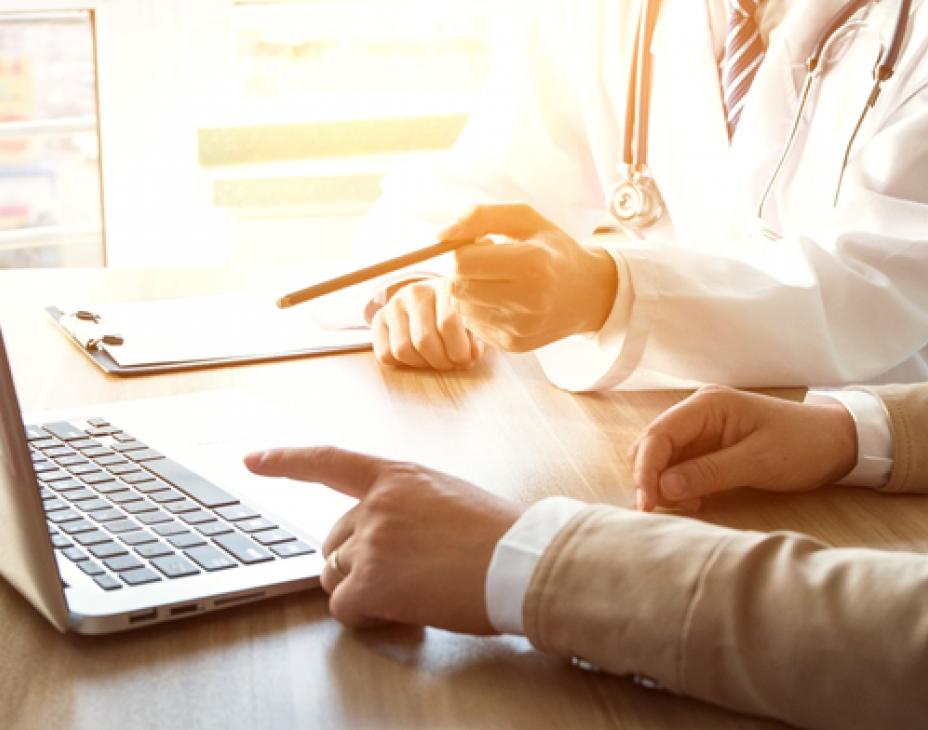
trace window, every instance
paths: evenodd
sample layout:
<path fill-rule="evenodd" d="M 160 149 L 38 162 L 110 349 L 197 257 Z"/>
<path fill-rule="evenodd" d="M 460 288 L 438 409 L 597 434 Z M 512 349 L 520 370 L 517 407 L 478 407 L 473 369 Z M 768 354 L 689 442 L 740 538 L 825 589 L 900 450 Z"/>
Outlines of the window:
<path fill-rule="evenodd" d="M 104 261 L 93 31 L 91 13 L 85 12 L 0 13 L 0 268 L 101 265 Z"/>
<path fill-rule="evenodd" d="M 158 266 L 348 257 L 350 232 L 378 195 L 380 178 L 409 156 L 435 154 L 453 144 L 521 8 L 531 0 L 242 0 L 4 0 L 0 29 L 41 21 L 91 40 L 70 58 L 54 57 L 60 80 L 88 93 L 66 110 L 57 105 L 58 92 L 33 84 L 34 109 L 52 109 L 45 118 L 0 120 L 0 145 L 24 142 L 24 124 L 44 124 L 41 134 L 30 127 L 29 150 L 46 155 L 30 174 L 24 161 L 2 158 L 0 201 L 16 185 L 0 227 L 0 265 L 61 265 Z M 68 234 L 68 240 L 27 241 L 29 236 L 55 233 Z"/>

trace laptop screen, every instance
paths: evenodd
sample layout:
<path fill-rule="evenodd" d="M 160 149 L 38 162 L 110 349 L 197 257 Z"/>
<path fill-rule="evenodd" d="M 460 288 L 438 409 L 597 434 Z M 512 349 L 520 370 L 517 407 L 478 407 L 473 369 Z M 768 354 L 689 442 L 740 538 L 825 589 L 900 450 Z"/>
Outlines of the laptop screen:
<path fill-rule="evenodd" d="M 67 629 L 67 609 L 53 549 L 50 541 L 38 486 L 31 459 L 3 336 L 0 331 L 0 521 L 0 574 L 20 592 L 26 599 L 60 630 Z"/>

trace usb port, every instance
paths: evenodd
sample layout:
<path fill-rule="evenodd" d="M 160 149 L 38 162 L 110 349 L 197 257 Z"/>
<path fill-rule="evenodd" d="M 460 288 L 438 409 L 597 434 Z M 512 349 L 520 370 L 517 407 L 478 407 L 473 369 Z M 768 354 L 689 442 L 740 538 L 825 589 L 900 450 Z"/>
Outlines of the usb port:
<path fill-rule="evenodd" d="M 198 612 L 199 606 L 195 603 L 172 607 L 169 612 L 171 617 L 180 616 Z"/>
<path fill-rule="evenodd" d="M 152 609 L 136 612 L 129 615 L 128 619 L 130 624 L 134 624 L 151 621 L 157 618 L 158 612 L 156 608 L 152 608 Z"/>

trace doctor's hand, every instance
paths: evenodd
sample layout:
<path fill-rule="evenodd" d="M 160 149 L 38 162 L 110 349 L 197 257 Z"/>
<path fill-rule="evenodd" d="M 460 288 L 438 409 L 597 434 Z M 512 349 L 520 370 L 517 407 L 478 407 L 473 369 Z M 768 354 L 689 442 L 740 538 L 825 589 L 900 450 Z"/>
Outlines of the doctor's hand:
<path fill-rule="evenodd" d="M 736 487 L 749 487 L 782 492 L 809 490 L 841 479 L 854 468 L 857 458 L 857 436 L 855 424 L 849 412 L 841 405 L 802 404 L 716 386 L 707 386 L 655 419 L 634 443 L 629 452 L 640 510 L 649 511 L 658 505 L 698 509 L 700 498 Z"/>
<path fill-rule="evenodd" d="M 247 455 L 245 465 L 256 474 L 322 483 L 361 501 L 334 526 L 322 549 L 327 561 L 321 579 L 323 588 L 331 595 L 330 610 L 345 626 L 362 628 L 388 622 L 433 626 L 453 631 L 484 635 L 495 633 L 486 613 L 485 589 L 486 575 L 496 544 L 524 510 L 520 506 L 462 480 L 415 464 L 396 462 L 330 447 L 295 449 L 278 449 Z"/>
<path fill-rule="evenodd" d="M 468 328 L 484 341 L 512 352 L 530 351 L 572 335 L 596 332 L 602 328 L 614 304 L 618 287 L 618 275 L 614 260 L 605 249 L 581 245 L 529 206 L 523 204 L 479 205 L 439 234 L 441 240 L 472 238 L 478 242 L 454 251 L 455 269 L 450 281 L 451 304 L 462 315 Z M 505 243 L 494 243 L 488 236 L 505 236 Z"/>
<path fill-rule="evenodd" d="M 472 368 L 483 354 L 485 345 L 466 328 L 463 317 L 453 309 L 448 291 L 448 280 L 437 278 L 406 283 L 391 293 L 389 300 L 374 316 L 371 322 L 373 350 L 379 362 L 392 367 L 430 368 L 443 371 Z"/>

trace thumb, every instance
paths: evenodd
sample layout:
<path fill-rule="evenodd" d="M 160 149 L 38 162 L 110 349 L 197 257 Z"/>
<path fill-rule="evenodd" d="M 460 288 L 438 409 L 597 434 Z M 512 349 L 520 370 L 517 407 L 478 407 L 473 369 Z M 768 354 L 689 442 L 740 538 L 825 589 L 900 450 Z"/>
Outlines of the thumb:
<path fill-rule="evenodd" d="M 390 462 L 384 459 L 331 446 L 301 448 L 283 448 L 251 453 L 244 457 L 245 466 L 255 474 L 271 477 L 283 477 L 301 481 L 321 483 L 347 495 L 360 499 L 366 494 Z"/>
<path fill-rule="evenodd" d="M 751 449 L 747 441 L 742 441 L 737 445 L 701 456 L 675 465 L 662 473 L 660 477 L 660 492 L 665 499 L 676 502 L 701 497 L 739 487 L 751 486 L 757 482 L 760 476 L 756 449 Z"/>

